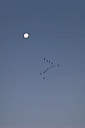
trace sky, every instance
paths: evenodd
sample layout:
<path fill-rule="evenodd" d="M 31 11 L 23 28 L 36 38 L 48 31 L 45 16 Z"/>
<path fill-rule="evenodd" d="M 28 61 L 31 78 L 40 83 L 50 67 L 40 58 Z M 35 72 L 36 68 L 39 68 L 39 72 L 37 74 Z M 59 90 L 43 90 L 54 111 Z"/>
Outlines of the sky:
<path fill-rule="evenodd" d="M 0 0 L 0 128 L 85 128 L 85 0 L 24 0 Z M 29 38 L 26 39 L 22 36 L 25 32 L 30 34 Z M 51 61 L 46 63 L 46 60 Z M 52 62 L 54 67 L 52 69 Z M 46 70 L 45 74 L 42 72 Z"/>

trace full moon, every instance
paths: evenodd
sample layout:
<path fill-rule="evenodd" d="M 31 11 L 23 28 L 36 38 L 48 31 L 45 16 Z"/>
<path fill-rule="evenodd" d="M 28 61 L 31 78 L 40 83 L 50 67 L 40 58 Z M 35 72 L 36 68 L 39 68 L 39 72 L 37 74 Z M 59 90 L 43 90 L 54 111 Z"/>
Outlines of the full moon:
<path fill-rule="evenodd" d="M 28 33 L 24 33 L 24 38 L 28 38 L 29 36 L 29 34 Z"/>

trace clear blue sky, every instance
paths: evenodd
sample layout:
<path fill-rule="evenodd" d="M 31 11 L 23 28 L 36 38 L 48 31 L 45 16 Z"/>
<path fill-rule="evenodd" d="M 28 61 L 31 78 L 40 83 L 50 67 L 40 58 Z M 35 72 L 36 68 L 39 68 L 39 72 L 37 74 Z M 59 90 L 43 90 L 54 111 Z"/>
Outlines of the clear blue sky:
<path fill-rule="evenodd" d="M 0 3 L 0 128 L 85 128 L 85 0 L 6 0 L 1 0 Z M 50 69 L 46 73 L 40 74 L 43 70 L 47 69 L 51 64 L 44 61 L 44 57 L 54 63 L 54 68 Z M 24 39 L 23 36 L 24 32 L 28 32 L 31 36 L 27 39 Z M 42 78 L 45 77 L 45 79 Z"/>

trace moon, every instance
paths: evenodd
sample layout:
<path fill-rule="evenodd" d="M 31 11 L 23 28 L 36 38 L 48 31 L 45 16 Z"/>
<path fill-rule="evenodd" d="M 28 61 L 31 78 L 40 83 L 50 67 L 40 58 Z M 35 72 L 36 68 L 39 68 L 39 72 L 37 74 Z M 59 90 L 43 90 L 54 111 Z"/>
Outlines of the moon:
<path fill-rule="evenodd" d="M 28 38 L 29 36 L 29 34 L 28 33 L 24 33 L 24 38 Z"/>

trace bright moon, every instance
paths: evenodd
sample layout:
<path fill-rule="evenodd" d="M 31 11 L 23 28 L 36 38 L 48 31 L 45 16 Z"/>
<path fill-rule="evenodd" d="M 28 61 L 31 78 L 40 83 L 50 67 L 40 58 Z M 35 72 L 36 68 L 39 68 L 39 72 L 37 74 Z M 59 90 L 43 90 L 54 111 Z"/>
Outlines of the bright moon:
<path fill-rule="evenodd" d="M 27 34 L 26 32 L 24 35 L 24 38 L 28 38 L 29 36 L 28 32 Z"/>

